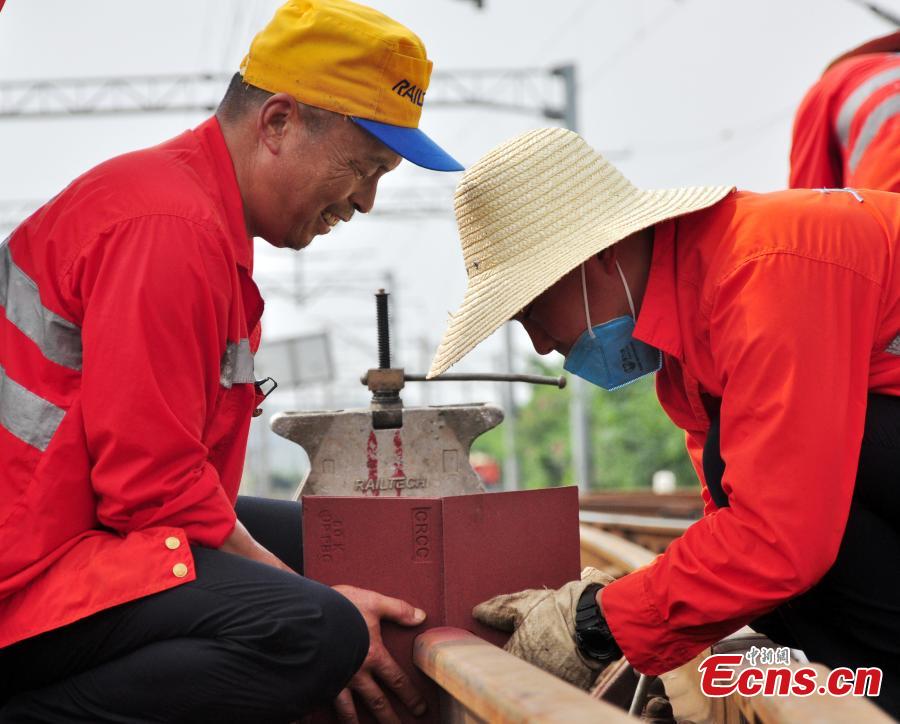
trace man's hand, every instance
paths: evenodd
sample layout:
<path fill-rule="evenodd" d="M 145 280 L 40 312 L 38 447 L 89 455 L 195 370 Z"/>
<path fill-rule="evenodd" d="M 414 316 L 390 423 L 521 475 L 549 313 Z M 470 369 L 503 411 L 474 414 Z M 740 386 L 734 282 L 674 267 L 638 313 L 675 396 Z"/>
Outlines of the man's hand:
<path fill-rule="evenodd" d="M 481 622 L 499 629 L 514 632 L 503 649 L 583 689 L 589 689 L 604 664 L 581 657 L 574 638 L 576 608 L 579 598 L 587 586 L 596 583 L 605 585 L 613 581 L 610 576 L 589 566 L 583 570 L 581 580 L 568 583 L 557 590 L 529 590 L 497 596 L 475 607 L 472 615 Z"/>
<path fill-rule="evenodd" d="M 218 549 L 221 551 L 245 557 L 292 573 L 297 573 L 254 539 L 240 521 L 236 520 L 235 526 L 231 534 Z"/>
<path fill-rule="evenodd" d="M 348 598 L 359 610 L 367 624 L 370 640 L 369 651 L 361 667 L 335 701 L 335 709 L 341 721 L 354 722 L 358 720 L 351 690 L 363 700 L 378 721 L 384 724 L 399 724 L 399 719 L 390 704 L 378 681 L 388 686 L 415 716 L 421 716 L 426 710 L 425 700 L 386 649 L 381 638 L 380 621 L 386 619 L 406 626 L 415 626 L 425 621 L 425 612 L 404 601 L 379 594 L 375 592 L 346 585 L 337 585 L 332 587 Z"/>

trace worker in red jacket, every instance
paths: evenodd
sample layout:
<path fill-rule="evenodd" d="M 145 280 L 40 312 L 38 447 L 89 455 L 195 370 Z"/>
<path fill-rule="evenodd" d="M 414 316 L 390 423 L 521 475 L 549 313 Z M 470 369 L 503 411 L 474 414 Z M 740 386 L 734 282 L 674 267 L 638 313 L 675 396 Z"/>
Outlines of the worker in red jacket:
<path fill-rule="evenodd" d="M 830 65 L 820 79 L 806 94 L 795 116 L 790 162 L 790 186 L 794 188 L 851 187 L 900 191 L 900 31 L 871 41 L 841 56 Z"/>
<path fill-rule="evenodd" d="M 561 352 L 568 371 L 610 391 L 655 372 L 659 402 L 675 424 L 686 432 L 687 448 L 702 485 L 705 514 L 651 564 L 604 586 L 597 578 L 571 584 L 554 596 L 544 592 L 500 598 L 475 609 L 482 620 L 517 628 L 509 646 L 517 653 L 574 681 L 622 655 L 641 673 L 656 675 L 677 668 L 723 637 L 750 623 L 781 645 L 804 649 L 810 659 L 835 667 L 881 667 L 884 679 L 878 703 L 896 716 L 900 711 L 900 541 L 900 196 L 879 191 L 844 189 L 798 190 L 758 195 L 720 187 L 647 191 L 636 188 L 576 134 L 559 128 L 527 132 L 496 148 L 467 171 L 457 190 L 455 206 L 469 284 L 459 310 L 452 315 L 429 374 L 438 376 L 509 319 L 521 322 L 538 353 Z"/>
<path fill-rule="evenodd" d="M 435 170 L 461 170 L 458 164 L 417 129 L 432 66 L 417 35 L 378 12 L 345 0 L 289 0 L 255 39 L 214 117 L 164 144 L 109 160 L 84 174 L 19 226 L 0 248 L 0 721 L 64 721 L 288 721 L 333 698 L 345 720 L 356 717 L 350 687 L 386 721 L 394 716 L 378 681 L 385 682 L 416 713 L 425 703 L 380 643 L 380 618 L 415 626 L 425 615 L 403 601 L 347 586 L 327 587 L 302 577 L 299 504 L 244 500 L 235 508 L 251 415 L 263 398 L 253 367 L 264 303 L 252 278 L 254 235 L 294 251 L 373 206 L 378 181 L 404 159 Z"/>

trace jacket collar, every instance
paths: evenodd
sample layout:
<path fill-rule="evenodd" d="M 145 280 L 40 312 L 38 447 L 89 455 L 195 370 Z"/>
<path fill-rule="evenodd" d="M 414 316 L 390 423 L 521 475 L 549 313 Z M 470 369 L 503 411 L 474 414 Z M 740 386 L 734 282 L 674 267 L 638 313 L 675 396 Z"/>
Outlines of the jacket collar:
<path fill-rule="evenodd" d="M 649 276 L 633 336 L 681 360 L 683 353 L 683 345 L 678 319 L 676 288 L 676 253 L 677 219 L 661 222 L 655 225 L 653 247 Z"/>
<path fill-rule="evenodd" d="M 194 129 L 194 134 L 198 138 L 210 160 L 214 176 L 215 187 L 217 188 L 234 248 L 236 263 L 252 274 L 253 254 L 253 239 L 248 235 L 245 224 L 243 203 L 233 163 L 217 118 L 212 116 Z"/>

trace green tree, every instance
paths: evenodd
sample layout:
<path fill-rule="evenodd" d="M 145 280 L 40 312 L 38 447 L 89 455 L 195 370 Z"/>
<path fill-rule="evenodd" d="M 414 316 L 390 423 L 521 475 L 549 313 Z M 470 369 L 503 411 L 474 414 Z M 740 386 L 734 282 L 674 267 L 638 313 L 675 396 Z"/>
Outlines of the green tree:
<path fill-rule="evenodd" d="M 592 443 L 592 488 L 624 488 L 649 487 L 654 471 L 663 469 L 672 470 L 682 486 L 696 486 L 696 477 L 685 448 L 684 435 L 665 415 L 656 397 L 653 377 L 649 376 L 611 393 L 597 388 L 592 389 L 591 411 L 592 415 L 591 439 Z"/>
<path fill-rule="evenodd" d="M 652 377 L 647 377 L 612 393 L 593 387 L 589 388 L 589 407 L 591 416 L 592 466 L 591 488 L 616 489 L 648 487 L 655 471 L 662 469 L 673 470 L 680 486 L 696 486 L 696 478 L 685 449 L 683 433 L 668 419 L 657 401 Z M 518 454 L 521 489 L 575 484 L 569 433 L 569 410 L 570 390 L 539 386 L 534 388 L 530 401 L 519 410 L 516 447 Z M 502 425 L 476 439 L 472 449 L 490 454 L 502 462 L 506 457 Z M 534 361 L 531 365 L 535 373 L 557 375 L 562 373 L 561 367 Z"/>

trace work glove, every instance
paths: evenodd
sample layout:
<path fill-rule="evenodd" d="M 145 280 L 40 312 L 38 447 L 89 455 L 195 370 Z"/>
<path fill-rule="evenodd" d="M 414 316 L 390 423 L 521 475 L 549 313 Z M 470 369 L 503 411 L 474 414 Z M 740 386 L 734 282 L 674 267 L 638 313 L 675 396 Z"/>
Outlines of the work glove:
<path fill-rule="evenodd" d="M 606 667 L 605 663 L 583 657 L 578 650 L 575 638 L 575 623 L 576 607 L 582 593 L 590 584 L 606 585 L 613 581 L 612 577 L 592 567 L 582 570 L 581 580 L 569 582 L 557 590 L 544 589 L 540 590 L 530 589 L 516 593 L 499 595 L 473 608 L 473 616 L 482 623 L 502 630 L 514 632 L 503 649 L 585 690 L 590 688 L 599 672 Z"/>

